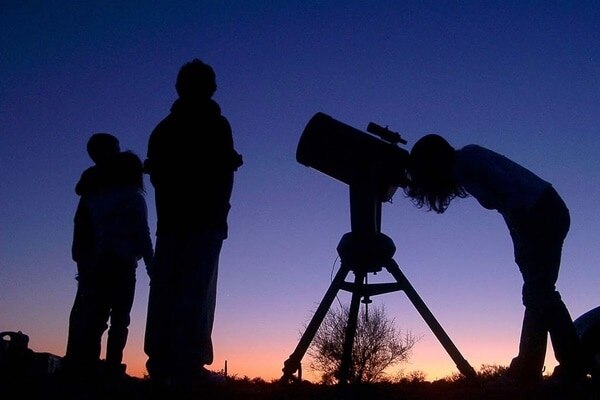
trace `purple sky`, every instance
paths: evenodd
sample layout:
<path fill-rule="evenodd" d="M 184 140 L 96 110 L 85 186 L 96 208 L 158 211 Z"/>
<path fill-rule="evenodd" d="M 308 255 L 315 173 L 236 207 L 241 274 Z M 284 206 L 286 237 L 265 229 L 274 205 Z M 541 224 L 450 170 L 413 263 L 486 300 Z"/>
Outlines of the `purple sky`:
<path fill-rule="evenodd" d="M 232 125 L 235 144 L 246 162 L 236 175 L 230 218 L 230 235 L 222 250 L 215 332 L 215 370 L 227 360 L 231 374 L 276 378 L 299 338 L 299 331 L 319 303 L 339 265 L 335 247 L 349 227 L 348 187 L 295 161 L 296 146 L 303 129 L 314 113 L 321 111 L 362 131 L 371 120 L 401 133 L 410 147 L 421 135 L 436 131 L 457 147 L 476 142 L 512 158 L 554 184 L 571 209 L 572 227 L 565 244 L 558 287 L 574 317 L 600 304 L 600 215 L 596 201 L 600 196 L 600 5 L 592 1 L 480 2 L 236 1 L 129 2 L 10 1 L 0 4 L 0 260 L 0 331 L 20 330 L 29 335 L 32 349 L 64 355 L 69 312 L 76 291 L 75 266 L 70 257 L 73 215 L 77 200 L 73 187 L 83 169 L 91 165 L 84 148 L 90 133 L 103 130 L 119 136 L 122 146 L 144 157 L 150 131 L 167 113 L 175 97 L 174 80 L 180 65 L 197 56 L 214 67 L 219 88 L 215 96 Z M 392 204 L 383 204 L 383 231 L 396 242 L 396 261 L 468 361 L 476 368 L 483 364 L 507 364 L 516 353 L 522 312 L 520 275 L 514 263 L 509 235 L 499 214 L 485 210 L 472 198 L 456 201 L 443 216 L 418 210 L 398 191 Z M 405 370 L 421 369 L 432 379 L 453 373 L 456 367 L 402 292 L 374 297 L 376 304 L 383 304 L 400 328 L 423 336 Z M 129 373 L 143 374 L 142 342 L 148 286 L 143 266 L 139 270 L 130 337 L 126 355 Z M 151 230 L 155 229 L 153 189 L 146 179 Z M 388 280 L 385 271 L 372 279 Z M 550 350 L 547 365 L 555 363 Z"/>

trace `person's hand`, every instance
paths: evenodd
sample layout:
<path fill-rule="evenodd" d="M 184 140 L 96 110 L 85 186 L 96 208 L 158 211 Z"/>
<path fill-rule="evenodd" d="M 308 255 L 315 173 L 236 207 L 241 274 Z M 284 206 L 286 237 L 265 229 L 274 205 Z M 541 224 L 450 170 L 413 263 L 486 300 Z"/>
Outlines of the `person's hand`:
<path fill-rule="evenodd" d="M 243 159 L 242 155 L 236 152 L 235 152 L 232 159 L 233 167 L 234 171 L 238 171 L 236 170 L 243 165 Z"/>

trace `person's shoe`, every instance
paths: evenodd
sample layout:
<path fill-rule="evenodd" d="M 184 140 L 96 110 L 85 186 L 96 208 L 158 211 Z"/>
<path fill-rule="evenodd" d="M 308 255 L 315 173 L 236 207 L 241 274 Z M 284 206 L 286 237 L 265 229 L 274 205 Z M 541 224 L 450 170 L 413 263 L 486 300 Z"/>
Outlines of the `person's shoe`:
<path fill-rule="evenodd" d="M 507 398 L 519 397 L 524 394 L 533 392 L 541 382 L 541 380 L 531 379 L 525 379 L 522 377 L 516 376 L 508 372 L 483 384 L 483 390 L 495 396 L 502 395 Z"/>
<path fill-rule="evenodd" d="M 125 377 L 126 375 L 126 368 L 127 368 L 126 364 L 120 363 L 119 364 L 107 362 L 104 365 L 104 373 L 107 377 L 112 378 L 118 378 Z"/>
<path fill-rule="evenodd" d="M 521 357 L 518 356 L 513 358 L 509 366 L 504 375 L 507 379 L 515 381 L 519 387 L 527 390 L 539 386 L 543 379 L 543 367 L 536 367 L 529 362 L 525 362 Z"/>
<path fill-rule="evenodd" d="M 520 396 L 532 393 L 538 388 L 542 381 L 542 372 L 536 373 L 527 372 L 514 362 L 505 371 L 498 376 L 483 384 L 483 390 L 494 395 L 502 394 L 507 398 L 512 398 Z"/>
<path fill-rule="evenodd" d="M 573 387 L 584 384 L 586 381 L 586 376 L 585 372 L 581 369 L 568 369 L 558 364 L 555 368 L 551 376 L 547 379 L 547 383 L 552 386 L 557 387 Z"/>
<path fill-rule="evenodd" d="M 227 381 L 224 375 L 211 371 L 203 367 L 197 367 L 192 369 L 180 372 L 172 376 L 171 377 L 171 387 L 174 392 L 181 396 L 185 395 L 189 395 L 195 392 L 201 391 L 209 387 L 211 387 L 225 384 Z"/>
<path fill-rule="evenodd" d="M 156 374 L 153 376 L 149 376 L 149 385 L 148 387 L 149 391 L 150 399 L 164 399 L 172 397 L 173 387 L 172 378 L 165 376 L 157 376 Z"/>
<path fill-rule="evenodd" d="M 588 386 L 587 377 L 583 374 L 565 370 L 559 366 L 555 368 L 552 375 L 545 379 L 542 385 L 540 392 L 543 398 L 576 400 L 583 399 L 589 399 L 586 394 L 589 390 Z"/>

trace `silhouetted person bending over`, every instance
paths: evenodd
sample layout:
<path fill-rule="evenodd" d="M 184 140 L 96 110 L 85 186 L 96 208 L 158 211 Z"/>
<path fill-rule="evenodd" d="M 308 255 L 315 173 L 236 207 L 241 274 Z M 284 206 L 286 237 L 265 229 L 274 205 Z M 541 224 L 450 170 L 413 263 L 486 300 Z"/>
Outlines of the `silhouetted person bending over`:
<path fill-rule="evenodd" d="M 88 151 L 97 164 L 84 172 L 77 186 L 78 192 L 81 196 L 74 221 L 72 256 L 77 265 L 77 292 L 70 314 L 67 347 L 64 362 L 67 373 L 74 378 L 89 381 L 104 377 L 110 379 L 124 377 L 126 366 L 122 362 L 124 349 L 127 341 L 131 310 L 135 292 L 137 261 L 142 258 L 148 268 L 152 260 L 153 250 L 147 219 L 147 209 L 144 197 L 142 161 L 132 152 L 118 152 L 118 142 L 112 135 L 92 136 L 89 142 Z M 100 362 L 102 335 L 108 329 L 104 369 Z"/>
<path fill-rule="evenodd" d="M 569 230 L 570 218 L 568 209 L 552 185 L 516 163 L 497 153 L 477 145 L 468 145 L 456 151 L 442 136 L 431 134 L 423 137 L 416 142 L 410 153 L 408 170 L 410 182 L 404 191 L 418 207 L 425 207 L 438 213 L 443 213 L 449 205 L 452 199 L 473 196 L 484 208 L 498 211 L 506 221 L 514 246 L 514 256 L 523 278 L 522 298 L 525 308 L 518 356 L 513 359 L 509 368 L 509 375 L 524 385 L 535 384 L 541 380 L 547 344 L 547 336 L 549 332 L 558 365 L 552 375 L 562 382 L 572 382 L 582 377 L 577 336 L 572 319 L 555 286 L 558 277 L 563 242 Z"/>
<path fill-rule="evenodd" d="M 144 346 L 148 359 L 146 365 L 151 380 L 158 384 L 169 383 L 186 387 L 198 381 L 217 378 L 203 366 L 213 363 L 212 333 L 215 308 L 219 257 L 223 242 L 228 234 L 228 216 L 235 172 L 242 163 L 242 158 L 234 149 L 231 127 L 217 103 L 211 99 L 217 88 L 215 74 L 212 68 L 197 58 L 180 68 L 175 85 L 179 97 L 172 106 L 170 114 L 159 123 L 150 135 L 145 166 L 155 190 L 155 200 L 157 216 L 157 231 L 155 260 L 150 272 L 150 288 Z"/>

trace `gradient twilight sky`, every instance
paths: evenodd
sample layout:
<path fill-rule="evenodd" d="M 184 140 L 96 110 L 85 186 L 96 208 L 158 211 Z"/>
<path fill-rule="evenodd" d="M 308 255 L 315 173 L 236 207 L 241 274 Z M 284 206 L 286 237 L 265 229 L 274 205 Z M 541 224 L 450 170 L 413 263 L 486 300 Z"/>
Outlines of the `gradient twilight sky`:
<path fill-rule="evenodd" d="M 219 87 L 215 97 L 233 127 L 235 146 L 246 162 L 237 173 L 230 216 L 230 236 L 223 245 L 214 336 L 215 361 L 211 369 L 221 369 L 227 359 L 230 374 L 275 380 L 298 341 L 303 324 L 309 320 L 338 268 L 336 245 L 350 228 L 348 186 L 295 161 L 296 145 L 305 125 L 316 112 L 323 112 L 361 130 L 372 120 L 402 134 L 410 147 L 420 136 L 433 131 L 445 136 L 456 148 L 474 142 L 497 151 L 526 166 L 554 184 L 571 209 L 572 226 L 565 244 L 558 287 L 574 318 L 600 304 L 600 213 L 596 202 L 600 197 L 600 3 L 593 1 L 299 1 L 210 1 L 99 2 L 91 1 L 2 1 L 0 14 L 0 331 L 20 330 L 29 335 L 32 349 L 64 356 L 69 314 L 76 290 L 75 266 L 70 257 L 73 216 L 77 200 L 73 187 L 83 169 L 91 165 L 84 148 L 91 132 L 104 131 L 118 135 L 122 146 L 144 157 L 150 131 L 166 115 L 176 96 L 174 84 L 179 66 L 197 56 L 214 67 Z M 483 364 L 507 365 L 517 350 L 523 308 L 520 300 L 521 279 L 513 258 L 511 241 L 499 213 L 482 209 L 472 197 L 454 202 L 443 216 L 417 209 L 398 190 L 392 204 L 384 203 L 382 229 L 396 244 L 395 260 L 469 363 L 477 369 Z M 402 329 L 422 337 L 404 371 L 423 370 L 431 380 L 457 372 L 455 365 L 402 291 L 374 297 Z M 125 361 L 131 375 L 143 376 L 145 359 L 142 344 L 149 281 L 141 263 Z M 155 231 L 154 192 L 146 176 L 151 231 Z M 391 280 L 385 271 L 370 280 Z M 551 349 L 546 360 L 550 369 L 555 363 Z M 340 292 L 340 301 L 348 301 L 348 293 Z"/>

